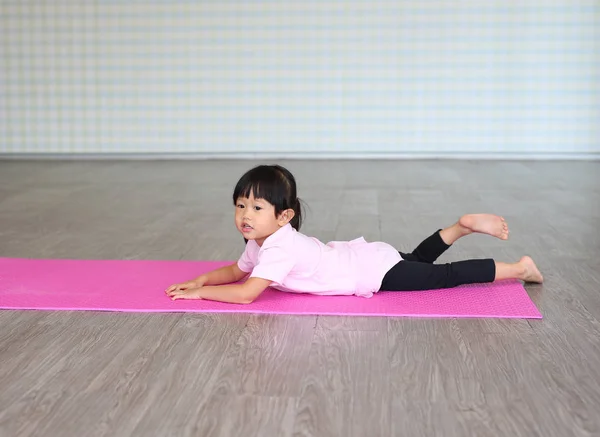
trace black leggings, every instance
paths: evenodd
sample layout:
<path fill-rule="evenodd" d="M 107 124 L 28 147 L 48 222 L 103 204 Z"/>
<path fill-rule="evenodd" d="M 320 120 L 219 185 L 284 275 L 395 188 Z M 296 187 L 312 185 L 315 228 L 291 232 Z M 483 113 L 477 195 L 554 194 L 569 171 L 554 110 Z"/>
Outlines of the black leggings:
<path fill-rule="evenodd" d="M 412 291 L 445 288 L 449 288 L 464 284 L 493 282 L 495 278 L 495 262 L 491 259 L 476 259 L 443 264 L 432 264 L 436 259 L 450 247 L 442 240 L 439 230 L 426 239 L 410 254 L 399 252 L 403 259 L 391 268 L 384 277 L 380 289 L 382 291 Z"/>

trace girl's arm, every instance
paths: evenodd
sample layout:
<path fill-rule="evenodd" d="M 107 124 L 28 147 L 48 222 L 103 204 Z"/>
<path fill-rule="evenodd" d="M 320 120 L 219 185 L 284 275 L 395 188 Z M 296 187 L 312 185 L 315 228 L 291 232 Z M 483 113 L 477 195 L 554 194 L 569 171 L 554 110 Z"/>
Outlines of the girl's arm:
<path fill-rule="evenodd" d="M 244 272 L 238 267 L 237 263 L 234 263 L 207 273 L 189 281 L 172 285 L 165 290 L 166 294 L 177 290 L 185 290 L 204 286 L 205 285 L 217 285 L 238 282 L 249 274 Z"/>
<path fill-rule="evenodd" d="M 270 284 L 272 281 L 260 278 L 252 277 L 242 284 L 233 284 L 214 286 L 199 286 L 192 288 L 185 289 L 167 290 L 167 294 L 172 300 L 183 299 L 205 299 L 228 303 L 245 304 L 252 303 Z"/>
<path fill-rule="evenodd" d="M 249 274 L 239 269 L 237 262 L 230 265 L 220 268 L 197 277 L 194 281 L 198 286 L 211 285 L 217 285 L 234 283 L 239 281 Z"/>

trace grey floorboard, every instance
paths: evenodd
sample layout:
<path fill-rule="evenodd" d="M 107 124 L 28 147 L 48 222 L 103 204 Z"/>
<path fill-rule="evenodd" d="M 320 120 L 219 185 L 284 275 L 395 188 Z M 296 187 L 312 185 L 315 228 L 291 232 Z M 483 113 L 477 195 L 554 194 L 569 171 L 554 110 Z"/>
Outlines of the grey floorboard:
<path fill-rule="evenodd" d="M 384 436 L 390 434 L 390 419 L 389 364 L 387 360 L 387 335 L 376 331 L 356 331 L 334 330 L 317 328 L 302 382 L 303 390 L 298 401 L 296 421 L 294 427 L 294 435 L 329 436 Z"/>

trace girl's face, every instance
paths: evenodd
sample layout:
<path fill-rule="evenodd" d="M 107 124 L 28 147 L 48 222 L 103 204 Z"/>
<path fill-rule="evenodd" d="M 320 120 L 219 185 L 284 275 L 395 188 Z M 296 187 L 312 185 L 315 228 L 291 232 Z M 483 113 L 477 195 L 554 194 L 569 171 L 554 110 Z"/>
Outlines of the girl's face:
<path fill-rule="evenodd" d="M 276 218 L 274 206 L 265 200 L 260 198 L 255 199 L 252 192 L 249 198 L 241 197 L 236 201 L 235 223 L 237 228 L 247 240 L 255 240 L 259 246 L 262 246 L 264 240 L 290 221 L 293 217 L 294 213 L 292 209 L 285 210 Z"/>

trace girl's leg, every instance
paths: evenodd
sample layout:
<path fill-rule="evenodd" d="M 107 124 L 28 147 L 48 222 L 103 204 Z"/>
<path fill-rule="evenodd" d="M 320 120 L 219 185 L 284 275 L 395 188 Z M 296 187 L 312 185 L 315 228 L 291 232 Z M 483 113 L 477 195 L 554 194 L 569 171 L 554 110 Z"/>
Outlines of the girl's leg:
<path fill-rule="evenodd" d="M 504 240 L 508 239 L 508 226 L 502 217 L 490 214 L 469 214 L 461 217 L 458 222 L 449 227 L 437 231 L 422 242 L 412 253 L 408 254 L 400 252 L 403 259 L 409 261 L 414 261 L 428 263 L 432 263 L 452 245 L 455 241 L 464 236 L 475 232 L 488 234 Z"/>
<path fill-rule="evenodd" d="M 440 231 L 440 235 L 445 243 L 450 245 L 460 238 L 473 233 L 484 233 L 498 238 L 504 240 L 508 239 L 509 231 L 508 226 L 503 217 L 491 214 L 468 214 L 462 216 L 459 221 L 451 226 Z"/>
<path fill-rule="evenodd" d="M 491 259 L 483 259 L 469 260 L 437 265 L 428 263 L 409 261 L 400 261 L 385 275 L 380 290 L 385 291 L 412 291 L 445 288 L 451 288 L 463 284 L 492 282 L 496 280 L 512 278 L 519 279 L 529 282 L 542 282 L 543 278 L 533 261 L 528 257 L 524 257 L 517 263 L 511 264 L 496 262 Z"/>
<path fill-rule="evenodd" d="M 412 261 L 431 264 L 451 246 L 445 243 L 441 237 L 441 230 L 438 230 L 419 244 L 415 250 L 410 254 L 399 252 L 403 260 Z"/>
<path fill-rule="evenodd" d="M 388 271 L 383 279 L 380 290 L 385 291 L 413 291 L 455 287 L 462 284 L 492 282 L 496 273 L 494 260 L 490 259 L 478 259 L 442 264 L 435 264 L 404 260 L 399 262 Z"/>

